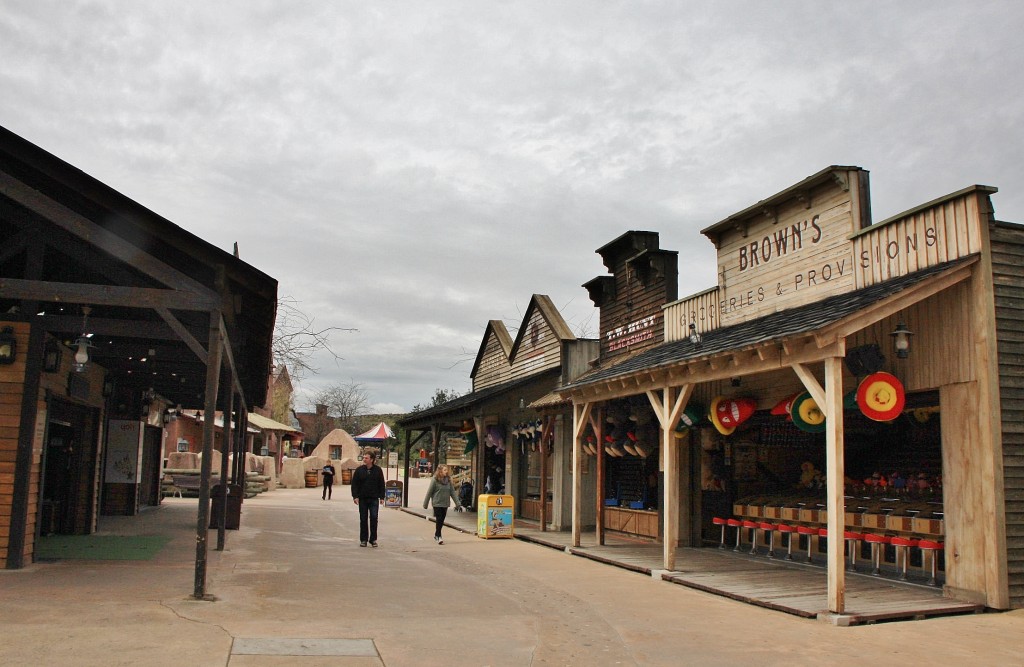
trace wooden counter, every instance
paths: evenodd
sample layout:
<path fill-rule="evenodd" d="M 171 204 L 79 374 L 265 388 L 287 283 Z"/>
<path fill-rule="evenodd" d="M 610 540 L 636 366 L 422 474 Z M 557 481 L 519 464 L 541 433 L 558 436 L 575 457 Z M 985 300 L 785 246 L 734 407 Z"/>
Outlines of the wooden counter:
<path fill-rule="evenodd" d="M 847 528 L 861 532 L 884 532 L 912 536 L 916 535 L 932 538 L 941 538 L 944 534 L 944 520 L 941 503 L 927 500 L 907 499 L 848 498 L 846 502 L 845 523 Z M 823 499 L 771 496 L 742 499 L 733 506 L 734 516 L 755 519 L 778 520 L 804 524 L 826 526 L 827 514 Z"/>
<path fill-rule="evenodd" d="M 659 533 L 659 515 L 658 511 L 620 508 L 622 507 L 605 507 L 603 524 L 606 530 L 619 532 L 628 534 L 656 539 Z"/>

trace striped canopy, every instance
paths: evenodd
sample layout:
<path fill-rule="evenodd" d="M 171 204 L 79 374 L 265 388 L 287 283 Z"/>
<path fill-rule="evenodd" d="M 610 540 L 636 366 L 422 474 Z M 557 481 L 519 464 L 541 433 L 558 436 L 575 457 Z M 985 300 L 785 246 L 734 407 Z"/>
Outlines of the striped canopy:
<path fill-rule="evenodd" d="M 365 441 L 381 441 L 394 437 L 392 430 L 383 422 L 381 422 L 369 430 L 361 434 L 353 437 L 355 440 L 360 442 Z"/>

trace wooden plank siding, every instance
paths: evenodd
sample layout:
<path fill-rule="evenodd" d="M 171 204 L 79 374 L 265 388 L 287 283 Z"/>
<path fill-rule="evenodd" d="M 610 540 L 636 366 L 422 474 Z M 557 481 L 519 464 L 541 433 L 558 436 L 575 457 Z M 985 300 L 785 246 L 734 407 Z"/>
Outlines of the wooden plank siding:
<path fill-rule="evenodd" d="M 487 326 L 476 366 L 472 374 L 474 391 L 508 382 L 511 377 L 511 366 L 509 358 L 512 342 L 504 323 L 499 320 L 492 320 Z"/>
<path fill-rule="evenodd" d="M 975 212 L 978 199 L 985 199 L 992 190 L 981 186 L 973 186 L 878 223 L 854 235 L 852 240 L 856 282 L 855 288 L 859 289 L 945 262 L 981 252 L 983 244 Z"/>
<path fill-rule="evenodd" d="M 685 339 L 690 335 L 689 324 L 694 323 L 697 332 L 702 334 L 720 326 L 720 320 L 718 313 L 719 289 L 715 287 L 670 304 L 664 306 L 665 341 L 670 342 Z"/>
<path fill-rule="evenodd" d="M 515 380 L 549 369 L 561 367 L 561 340 L 547 320 L 541 310 L 538 308 L 526 313 L 527 320 L 523 324 L 514 351 L 514 357 L 511 361 L 510 379 Z"/>
<path fill-rule="evenodd" d="M 2 322 L 3 326 L 12 327 L 16 342 L 17 356 L 14 364 L 0 366 L 0 559 L 6 562 L 10 543 L 12 512 L 14 501 L 15 476 L 22 407 L 23 387 L 25 372 L 25 351 L 28 347 L 30 326 L 26 323 Z M 30 542 L 26 541 L 26 546 L 30 549 Z"/>
<path fill-rule="evenodd" d="M 1002 417 L 1002 430 L 1008 577 L 1010 603 L 1013 608 L 1024 607 L 1024 297 L 1024 230 L 997 224 L 993 226 L 991 235 L 993 275 L 995 294 L 997 341 L 1000 381 L 1000 405 Z"/>
<path fill-rule="evenodd" d="M 619 359 L 663 343 L 665 339 L 665 323 L 663 305 L 676 299 L 678 278 L 674 269 L 663 274 L 651 275 L 646 283 L 642 282 L 636 271 L 627 266 L 628 262 L 622 258 L 613 268 L 616 288 L 615 299 L 601 306 L 600 313 L 601 346 L 600 353 L 602 364 L 612 364 Z"/>
<path fill-rule="evenodd" d="M 851 290 L 854 283 L 854 260 L 848 239 L 850 234 L 860 229 L 861 211 L 854 195 L 859 189 L 860 171 L 840 171 L 835 174 L 837 178 L 826 178 L 798 192 L 793 192 L 770 199 L 757 211 L 752 210 L 716 227 L 712 236 L 718 249 L 718 284 L 717 315 L 722 326 L 749 320 Z M 840 173 L 846 175 L 848 187 L 837 180 Z"/>

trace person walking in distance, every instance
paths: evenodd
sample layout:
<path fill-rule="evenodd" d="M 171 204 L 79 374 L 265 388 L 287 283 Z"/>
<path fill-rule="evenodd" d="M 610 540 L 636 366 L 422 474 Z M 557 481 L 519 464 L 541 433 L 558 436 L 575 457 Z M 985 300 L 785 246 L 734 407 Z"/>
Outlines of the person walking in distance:
<path fill-rule="evenodd" d="M 335 469 L 332 463 L 329 460 L 322 469 L 323 483 L 323 499 L 327 500 L 331 499 L 334 479 L 335 475 Z"/>
<path fill-rule="evenodd" d="M 360 528 L 360 547 L 366 547 L 368 542 L 373 547 L 377 547 L 378 511 L 385 498 L 385 479 L 382 469 L 375 464 L 376 453 L 372 452 L 365 452 L 362 458 L 364 465 L 357 468 L 353 473 L 351 484 L 351 490 L 354 503 L 359 506 Z"/>
<path fill-rule="evenodd" d="M 462 511 L 451 480 L 448 465 L 439 465 L 436 470 L 428 488 L 422 507 L 426 510 L 430 502 L 433 506 L 433 511 L 435 519 L 435 532 L 434 539 L 439 545 L 443 543 L 441 532 L 450 503 L 454 500 L 456 511 Z"/>

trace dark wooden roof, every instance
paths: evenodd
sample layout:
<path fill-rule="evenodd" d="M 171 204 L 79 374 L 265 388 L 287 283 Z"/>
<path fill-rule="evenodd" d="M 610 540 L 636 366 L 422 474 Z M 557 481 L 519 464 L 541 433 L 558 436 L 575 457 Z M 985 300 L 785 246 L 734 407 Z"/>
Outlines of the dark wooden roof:
<path fill-rule="evenodd" d="M 412 430 L 440 423 L 455 426 L 463 419 L 468 419 L 477 414 L 489 404 L 506 398 L 511 393 L 532 385 L 547 385 L 537 392 L 537 396 L 543 395 L 555 386 L 560 375 L 561 368 L 550 369 L 505 383 L 488 387 L 456 398 L 439 405 L 409 414 L 396 421 L 397 425 L 404 429 Z"/>
<path fill-rule="evenodd" d="M 226 330 L 229 356 L 237 372 L 237 381 L 249 408 L 265 403 L 277 298 L 277 282 L 256 268 L 187 231 L 39 147 L 0 126 L 0 237 L 6 241 L 0 251 L 0 312 L 39 322 L 59 340 L 70 341 L 83 333 L 83 306 L 89 307 L 88 333 L 94 334 L 94 359 L 121 383 L 148 389 L 186 407 L 202 407 L 205 388 L 205 363 L 201 357 L 208 345 L 212 311 L 221 313 L 212 324 Z M 141 356 L 149 366 L 139 366 Z"/>
<path fill-rule="evenodd" d="M 848 293 L 834 296 L 804 306 L 781 311 L 753 320 L 709 331 L 703 334 L 699 346 L 686 339 L 664 343 L 606 368 L 599 368 L 559 388 L 563 394 L 601 383 L 646 371 L 659 369 L 694 360 L 784 341 L 788 338 L 817 331 L 952 268 L 973 260 L 974 255 L 924 269 L 914 273 Z"/>

